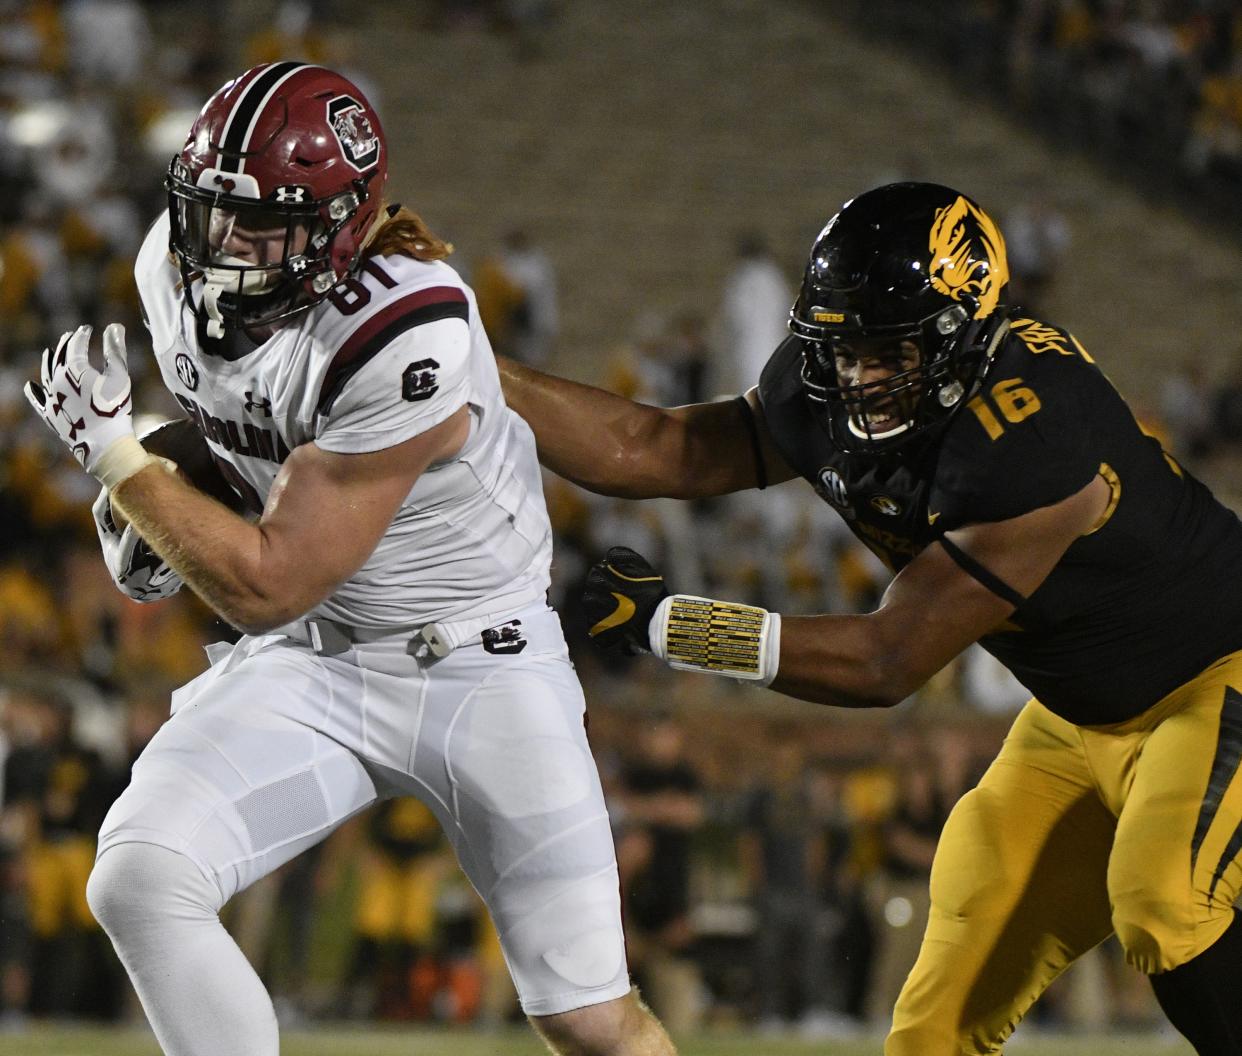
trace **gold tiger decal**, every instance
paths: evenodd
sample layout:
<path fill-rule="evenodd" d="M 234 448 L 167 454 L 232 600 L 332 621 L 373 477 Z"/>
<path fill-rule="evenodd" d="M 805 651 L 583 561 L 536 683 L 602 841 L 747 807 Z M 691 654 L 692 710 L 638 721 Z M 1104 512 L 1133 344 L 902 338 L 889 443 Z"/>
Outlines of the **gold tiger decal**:
<path fill-rule="evenodd" d="M 966 294 L 978 298 L 979 306 L 974 318 L 983 318 L 993 311 L 1008 280 L 1008 271 L 1003 238 L 991 218 L 964 197 L 959 196 L 953 204 L 937 210 L 929 236 L 930 261 L 929 276 L 933 287 L 940 293 L 958 301 Z"/>

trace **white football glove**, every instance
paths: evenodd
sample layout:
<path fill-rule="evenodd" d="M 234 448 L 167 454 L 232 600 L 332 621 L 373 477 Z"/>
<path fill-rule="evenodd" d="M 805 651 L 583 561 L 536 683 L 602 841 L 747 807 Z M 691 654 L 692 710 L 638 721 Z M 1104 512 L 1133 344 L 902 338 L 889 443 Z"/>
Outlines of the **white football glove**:
<path fill-rule="evenodd" d="M 27 382 L 24 393 L 34 408 L 72 452 L 81 465 L 110 489 L 152 461 L 135 438 L 132 422 L 131 385 L 127 367 L 123 325 L 111 324 L 104 330 L 104 370 L 98 371 L 89 364 L 88 351 L 92 328 L 86 325 L 62 336 L 54 349 L 45 349 L 42 359 L 41 383 Z"/>
<path fill-rule="evenodd" d="M 109 492 L 105 487 L 91 507 L 106 565 L 118 588 L 129 597 L 140 602 L 156 601 L 172 596 L 182 587 L 182 581 L 178 575 L 143 539 L 130 523 L 122 531 L 118 529 L 112 516 Z"/>

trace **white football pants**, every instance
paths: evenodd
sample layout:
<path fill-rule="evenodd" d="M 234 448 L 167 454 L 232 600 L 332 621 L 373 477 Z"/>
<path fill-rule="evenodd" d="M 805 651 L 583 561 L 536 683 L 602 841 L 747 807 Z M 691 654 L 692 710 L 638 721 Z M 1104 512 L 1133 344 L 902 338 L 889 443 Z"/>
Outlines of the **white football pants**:
<path fill-rule="evenodd" d="M 603 794 L 585 736 L 583 699 L 554 611 L 542 608 L 520 613 L 519 639 L 476 636 L 430 667 L 420 668 L 402 639 L 350 646 L 337 656 L 317 655 L 310 646 L 276 635 L 245 637 L 235 646 L 212 646 L 210 669 L 173 695 L 173 713 L 134 766 L 131 784 L 109 811 L 101 831 L 91 903 L 114 908 L 116 889 L 131 886 L 116 869 L 101 869 L 111 848 L 134 843 L 166 848 L 192 861 L 209 883 L 212 915 L 234 894 L 324 838 L 340 824 L 380 798 L 413 794 L 429 806 L 443 825 L 464 870 L 489 908 L 526 1014 L 549 1015 L 617 998 L 629 992 L 615 858 Z M 179 1015 L 176 1004 L 197 998 L 149 988 L 141 996 L 153 1023 Z M 159 936 L 160 930 L 129 924 L 132 914 L 112 910 L 102 921 L 120 950 L 127 945 L 127 931 Z M 165 956 L 177 958 L 177 921 L 169 919 Z"/>

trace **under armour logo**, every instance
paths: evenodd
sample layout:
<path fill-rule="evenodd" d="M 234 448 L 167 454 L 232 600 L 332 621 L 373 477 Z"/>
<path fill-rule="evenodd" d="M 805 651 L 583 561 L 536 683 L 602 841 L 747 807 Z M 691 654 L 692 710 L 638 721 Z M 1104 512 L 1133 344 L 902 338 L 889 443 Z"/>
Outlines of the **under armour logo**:
<path fill-rule="evenodd" d="M 259 411 L 269 418 L 272 416 L 272 407 L 270 398 L 262 398 L 256 399 L 253 391 L 245 391 L 245 410 L 248 412 Z"/>
<path fill-rule="evenodd" d="M 65 394 L 57 392 L 55 396 L 55 402 L 50 409 L 52 414 L 58 417 L 63 417 L 68 423 L 67 439 L 72 440 L 77 440 L 78 431 L 85 428 L 84 418 L 73 419 L 65 408 Z"/>
<path fill-rule="evenodd" d="M 302 186 L 282 186 L 275 189 L 275 202 L 282 203 L 304 203 L 307 199 L 307 189 Z"/>

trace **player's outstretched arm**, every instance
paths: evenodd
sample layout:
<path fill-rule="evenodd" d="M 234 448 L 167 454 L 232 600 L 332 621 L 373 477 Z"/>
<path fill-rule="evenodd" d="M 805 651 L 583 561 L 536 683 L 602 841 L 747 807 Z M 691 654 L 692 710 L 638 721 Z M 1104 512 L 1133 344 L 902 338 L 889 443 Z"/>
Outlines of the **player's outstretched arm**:
<path fill-rule="evenodd" d="M 440 424 L 392 448 L 361 454 L 327 452 L 311 442 L 295 449 L 283 465 L 259 521 L 253 525 L 164 470 L 152 466 L 128 478 L 113 489 L 113 501 L 149 543 L 212 609 L 227 621 L 247 633 L 262 633 L 304 615 L 361 567 L 373 551 L 418 477 L 432 462 L 455 455 L 468 436 L 469 416 L 464 406 Z"/>
<path fill-rule="evenodd" d="M 627 498 L 673 497 L 692 498 L 725 494 L 787 480 L 793 476 L 772 446 L 755 396 L 748 394 L 748 408 L 735 400 L 665 409 L 641 404 L 597 388 L 549 375 L 502 357 L 497 357 L 506 403 L 529 423 L 536 436 L 540 460 L 552 471 L 592 491 Z"/>
<path fill-rule="evenodd" d="M 589 575 L 583 601 L 593 639 L 631 652 L 649 650 L 677 668 L 757 681 L 785 694 L 818 703 L 850 707 L 888 707 L 905 699 L 965 648 L 998 626 L 1015 611 L 1014 597 L 1027 597 L 1043 582 L 1073 541 L 1096 526 L 1111 496 L 1108 486 L 1099 476 L 1079 492 L 1061 502 L 1006 521 L 968 526 L 946 534 L 947 544 L 933 543 L 895 577 L 876 612 L 864 615 L 825 615 L 785 618 L 755 607 L 667 593 L 662 576 L 632 551 L 616 547 Z"/>

